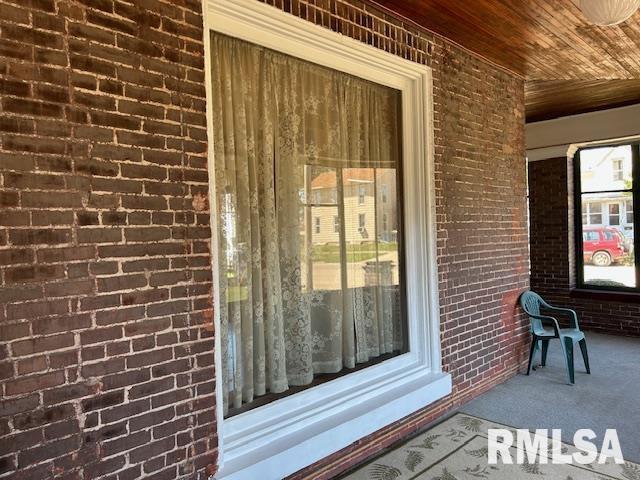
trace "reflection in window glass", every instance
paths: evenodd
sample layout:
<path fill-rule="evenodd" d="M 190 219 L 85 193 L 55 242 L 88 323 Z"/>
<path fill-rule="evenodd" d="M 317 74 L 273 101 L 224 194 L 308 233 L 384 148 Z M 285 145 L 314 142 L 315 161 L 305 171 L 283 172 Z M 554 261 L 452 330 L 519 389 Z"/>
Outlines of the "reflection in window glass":
<path fill-rule="evenodd" d="M 581 192 L 589 192 L 608 191 L 621 190 L 630 188 L 632 176 L 632 150 L 630 145 L 612 147 L 592 148 L 581 150 L 579 166 L 580 170 Z"/>
<path fill-rule="evenodd" d="M 212 119 L 215 156 L 225 161 L 215 162 L 215 186 L 218 223 L 218 280 L 221 351 L 222 404 L 224 415 L 236 414 L 301 389 L 406 352 L 408 343 L 399 249 L 401 235 L 399 173 L 401 165 L 401 95 L 399 91 L 212 32 L 212 91 L 217 106 Z"/>
<path fill-rule="evenodd" d="M 634 247 L 634 224 L 633 197 L 634 173 L 637 177 L 640 172 L 634 172 L 634 155 L 640 155 L 638 144 L 628 144 L 615 146 L 589 147 L 580 150 L 575 164 L 579 174 L 580 188 L 576 198 L 582 221 L 582 240 L 583 262 L 581 274 L 583 285 L 611 288 L 635 288 L 637 276 Z"/>
<path fill-rule="evenodd" d="M 602 224 L 602 204 L 599 202 L 583 202 L 583 224 L 588 225 L 598 225 Z"/>
<path fill-rule="evenodd" d="M 624 160 L 622 159 L 613 159 L 612 162 L 613 172 L 612 170 L 613 181 L 620 181 L 624 180 L 624 166 L 623 168 Z"/>
<path fill-rule="evenodd" d="M 609 192 L 605 193 L 582 194 L 583 227 L 583 250 L 584 266 L 583 276 L 585 285 L 620 287 L 632 287 L 636 286 L 633 256 L 633 224 L 622 226 L 621 221 L 623 213 L 622 208 L 632 203 L 630 199 L 631 192 Z"/>
<path fill-rule="evenodd" d="M 358 202 L 359 204 L 363 204 L 365 203 L 366 193 L 366 187 L 363 185 L 359 185 L 358 188 Z"/>
<path fill-rule="evenodd" d="M 617 226 L 620 225 L 620 204 L 618 203 L 611 203 L 613 204 L 609 204 L 609 225 L 613 225 Z"/>

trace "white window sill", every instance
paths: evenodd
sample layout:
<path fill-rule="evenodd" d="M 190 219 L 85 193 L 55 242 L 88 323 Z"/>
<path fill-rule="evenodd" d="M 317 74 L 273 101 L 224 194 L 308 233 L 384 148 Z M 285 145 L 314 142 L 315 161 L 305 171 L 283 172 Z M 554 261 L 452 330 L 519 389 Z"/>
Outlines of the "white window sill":
<path fill-rule="evenodd" d="M 386 381 L 378 381 L 371 385 L 355 385 L 350 395 L 339 393 L 325 397 L 318 390 L 331 385 L 326 384 L 278 401 L 261 408 L 224 421 L 224 461 L 215 477 L 219 480 L 242 480 L 258 478 L 272 479 L 285 477 L 418 410 L 451 393 L 451 375 L 443 373 L 434 373 L 416 368 L 404 374 L 398 374 L 397 370 L 390 371 Z M 282 408 L 285 401 L 291 408 Z"/>

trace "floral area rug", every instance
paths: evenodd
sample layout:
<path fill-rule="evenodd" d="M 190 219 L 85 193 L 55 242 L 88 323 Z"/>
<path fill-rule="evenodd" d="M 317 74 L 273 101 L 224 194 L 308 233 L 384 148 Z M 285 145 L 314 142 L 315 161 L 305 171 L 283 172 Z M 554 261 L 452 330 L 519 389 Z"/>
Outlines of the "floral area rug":
<path fill-rule="evenodd" d="M 429 430 L 422 433 L 401 445 L 369 462 L 355 471 L 345 476 L 342 480 L 548 480 L 640 480 L 640 465 L 630 462 L 620 465 L 609 458 L 606 463 L 601 465 L 596 462 L 588 465 L 539 463 L 506 465 L 500 462 L 495 465 L 488 465 L 487 430 L 491 427 L 511 430 L 515 434 L 514 428 L 464 414 L 458 413 Z M 562 443 L 562 453 L 570 454 L 578 450 L 574 446 Z M 511 447 L 511 454 L 515 463 L 516 449 Z"/>

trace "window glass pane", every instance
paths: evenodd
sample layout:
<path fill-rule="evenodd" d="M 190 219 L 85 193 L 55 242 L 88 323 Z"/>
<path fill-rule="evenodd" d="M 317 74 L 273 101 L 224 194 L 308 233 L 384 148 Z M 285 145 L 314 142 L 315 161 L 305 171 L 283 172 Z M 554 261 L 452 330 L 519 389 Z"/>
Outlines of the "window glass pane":
<path fill-rule="evenodd" d="M 583 223 L 586 225 L 601 225 L 603 221 L 602 210 L 602 201 L 598 200 L 589 200 L 590 196 L 586 195 L 583 195 L 582 207 L 583 211 Z"/>
<path fill-rule="evenodd" d="M 213 116 L 215 185 L 218 224 L 220 316 L 224 415 L 237 413 L 407 351 L 408 344 L 398 239 L 402 237 L 399 209 L 403 202 L 396 187 L 401 159 L 401 92 L 389 88 L 222 35 L 212 33 L 212 91 L 218 106 Z"/>
<path fill-rule="evenodd" d="M 635 287 L 635 277 L 633 243 L 633 224 L 625 225 L 620 225 L 622 208 L 632 204 L 632 194 L 628 192 L 616 192 L 612 193 L 582 194 L 583 212 L 586 205 L 586 215 L 583 215 L 583 244 L 584 266 L 584 283 L 588 285 L 594 285 L 616 287 Z"/>
<path fill-rule="evenodd" d="M 587 192 L 606 191 L 627 189 L 631 189 L 632 169 L 632 150 L 630 145 L 621 145 L 623 146 L 585 149 L 580 151 L 581 192 Z"/>
<path fill-rule="evenodd" d="M 303 267 L 306 272 L 308 267 L 312 274 L 312 276 L 307 283 L 307 291 L 316 290 L 341 290 L 342 286 L 341 279 L 341 255 L 339 243 L 339 234 L 332 228 L 333 218 L 337 215 L 338 207 L 326 207 L 311 207 L 312 215 L 315 220 L 313 232 L 311 238 L 311 256 L 308 266 Z M 316 228 L 319 224 L 323 228 Z"/>
<path fill-rule="evenodd" d="M 614 204 L 609 204 L 609 213 L 608 211 L 609 217 L 609 225 L 616 225 L 614 226 L 620 225 L 620 204 L 618 203 L 612 203 Z"/>

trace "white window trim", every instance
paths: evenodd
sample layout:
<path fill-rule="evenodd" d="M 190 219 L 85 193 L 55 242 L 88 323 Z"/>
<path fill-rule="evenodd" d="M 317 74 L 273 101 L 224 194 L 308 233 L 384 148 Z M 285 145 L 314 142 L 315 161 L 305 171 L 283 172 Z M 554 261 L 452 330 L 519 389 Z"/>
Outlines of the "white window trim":
<path fill-rule="evenodd" d="M 439 303 L 436 252 L 435 193 L 434 179 L 432 73 L 430 68 L 400 58 L 285 13 L 255 0 L 203 0 L 205 15 L 205 58 L 209 147 L 210 196 L 212 203 L 214 294 L 214 305 L 218 304 L 216 211 L 215 207 L 212 135 L 211 71 L 209 30 L 213 30 L 401 90 L 402 94 L 404 210 L 409 339 L 409 352 L 373 366 L 314 387 L 228 419 L 223 419 L 221 400 L 216 404 L 219 457 L 217 479 L 282 478 L 339 450 L 359 439 L 451 393 L 451 376 L 441 371 Z M 221 372 L 221 339 L 215 335 L 215 370 Z M 218 398 L 222 397 L 221 377 L 217 377 L 216 391 Z M 219 333 L 219 309 L 215 309 L 215 331 Z"/>

